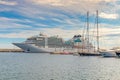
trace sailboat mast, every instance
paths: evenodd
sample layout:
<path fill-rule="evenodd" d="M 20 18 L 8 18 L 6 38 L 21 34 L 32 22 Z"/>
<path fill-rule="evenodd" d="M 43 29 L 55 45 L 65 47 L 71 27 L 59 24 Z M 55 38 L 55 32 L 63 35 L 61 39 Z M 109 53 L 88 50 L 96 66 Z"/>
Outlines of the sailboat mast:
<path fill-rule="evenodd" d="M 88 53 L 89 51 L 89 11 L 87 11 L 87 34 L 88 42 L 87 40 L 88 49 Z"/>
<path fill-rule="evenodd" d="M 98 11 L 97 9 L 96 13 L 97 25 L 97 49 L 99 53 L 99 33 L 98 20 Z"/>

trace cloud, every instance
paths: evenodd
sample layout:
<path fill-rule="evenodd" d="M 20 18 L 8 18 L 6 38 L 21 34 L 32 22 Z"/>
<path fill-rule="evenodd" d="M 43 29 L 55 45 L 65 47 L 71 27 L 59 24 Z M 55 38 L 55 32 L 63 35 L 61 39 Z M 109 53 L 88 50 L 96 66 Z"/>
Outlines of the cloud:
<path fill-rule="evenodd" d="M 37 6 L 39 5 L 29 5 L 32 3 L 26 4 L 28 3 L 23 3 L 25 4 L 21 4 L 19 7 L 18 5 L 16 10 L 16 8 L 11 9 L 16 12 L 17 12 L 22 15 L 30 18 L 37 19 L 46 20 L 52 17 L 61 17 L 62 18 L 67 17 L 67 16 L 56 11 L 54 11 L 60 8 L 47 7 L 42 5 Z"/>
<path fill-rule="evenodd" d="M 4 34 L 0 34 L 0 38 L 25 38 L 30 37 L 39 33 L 36 31 L 25 31 L 27 32 L 23 31 L 18 31 L 20 32 L 15 32 Z"/>
<path fill-rule="evenodd" d="M 31 28 L 31 26 L 18 23 L 19 22 L 27 22 L 25 23 L 30 22 L 29 20 L 25 19 L 20 20 L 20 19 L 9 18 L 5 17 L 0 17 L 0 28 L 2 29 L 15 28 Z"/>
<path fill-rule="evenodd" d="M 21 38 L 27 38 L 28 36 L 32 36 L 41 31 L 46 34 L 51 36 L 55 34 L 62 36 L 60 37 L 68 38 L 72 37 L 75 34 L 82 34 L 83 30 L 84 25 L 85 27 L 85 22 L 82 22 L 76 18 L 74 19 L 66 18 L 63 20 L 55 18 L 50 18 L 55 21 L 63 23 L 61 25 L 57 24 L 55 25 L 57 26 L 48 26 L 48 24 L 44 24 L 35 22 L 28 19 L 15 19 L 3 17 L 0 17 L 0 28 L 3 29 L 14 28 L 14 32 L 17 28 L 17 30 L 21 28 L 24 28 L 22 29 L 24 30 L 19 30 L 19 33 L 12 33 L 4 35 L 4 37 L 12 37 L 10 38 L 14 37 L 13 38 L 15 37 L 16 38 L 20 36 L 20 34 L 25 36 L 21 36 Z M 119 33 L 120 29 L 119 26 L 114 26 L 114 29 L 113 27 L 112 29 L 113 25 L 105 24 L 100 24 L 100 28 L 99 33 L 100 31 L 100 36 L 102 36 L 111 37 L 107 35 L 113 34 L 111 35 L 119 34 L 120 32 Z M 15 22 L 26 22 L 34 24 L 35 25 L 39 27 L 34 28 L 36 27 L 32 28 L 32 26 L 27 25 L 23 24 L 19 24 Z M 91 33 L 90 33 L 91 35 L 93 30 L 94 31 L 93 27 L 91 26 L 95 24 L 91 23 L 90 24 L 90 29 Z M 26 31 L 25 29 L 31 29 Z M 28 33 L 33 33 L 31 34 L 26 34 Z M 69 26 L 69 28 L 65 27 L 68 26 Z M 1 37 L 3 37 L 2 35 Z M 42 26 L 44 27 L 41 27 Z M 47 28 L 48 27 L 50 28 Z M 53 27 L 55 28 L 52 28 Z"/>
<path fill-rule="evenodd" d="M 118 18 L 118 14 L 111 14 L 103 13 L 103 12 L 98 15 L 102 18 L 111 19 L 117 19 Z"/>
<path fill-rule="evenodd" d="M 46 24 L 37 23 L 33 25 L 35 25 L 41 27 L 41 26 L 45 27 L 49 26 Z"/>
<path fill-rule="evenodd" d="M 62 23 L 65 21 L 57 18 L 52 18 L 52 20 L 57 22 Z"/>
<path fill-rule="evenodd" d="M 112 2 L 117 0 L 83 0 L 85 1 L 81 0 L 68 0 L 70 1 L 64 0 L 43 0 L 45 1 L 39 0 L 30 0 L 33 2 L 37 4 L 46 4 L 56 6 L 68 6 L 75 5 L 81 2 L 85 3 L 83 4 L 91 3 L 96 4 L 102 2 Z M 87 4 L 87 6 L 88 6 L 88 5 Z"/>
<path fill-rule="evenodd" d="M 67 6 L 77 3 L 75 1 L 71 0 L 67 1 L 67 2 L 66 5 L 63 3 L 66 2 L 65 0 L 43 0 L 45 1 L 39 0 L 30 0 L 33 2 L 37 4 L 47 4 L 45 5 L 49 4 L 48 5 L 58 6 Z"/>
<path fill-rule="evenodd" d="M 78 28 L 80 29 L 84 27 L 85 23 L 86 22 L 81 21 L 81 19 L 74 17 L 72 18 L 66 18 L 62 19 L 56 18 L 52 18 L 50 19 L 56 22 L 62 24 L 60 26 L 64 27 L 69 26 L 69 30 L 71 28 L 75 28 L 73 29 Z"/>
<path fill-rule="evenodd" d="M 102 25 L 99 29 L 99 33 L 101 34 L 98 34 L 102 37 L 111 37 L 109 35 L 113 34 L 112 35 L 120 34 L 120 26 L 118 27 L 119 26 L 114 26 L 114 28 L 112 27 L 106 27 L 108 26 L 112 26 L 108 24 L 100 24 Z M 118 28 L 115 28 L 116 27 Z"/>
<path fill-rule="evenodd" d="M 61 14 L 60 14 L 56 11 L 61 11 L 62 13 L 62 11 L 68 14 L 68 13 L 74 15 L 74 13 L 83 14 L 87 13 L 85 12 L 87 11 L 91 11 L 89 12 L 94 13 L 97 9 L 101 11 L 105 10 L 106 12 L 106 8 L 107 8 L 111 7 L 106 4 L 108 3 L 117 1 L 115 0 L 68 0 L 70 1 L 66 0 L 26 0 L 23 2 L 19 2 L 19 0 L 16 0 L 16 1 L 19 5 L 18 7 L 16 4 L 16 7 L 11 9 L 12 11 L 16 11 L 23 15 L 31 17 L 39 17 L 44 15 L 51 16 L 66 16 Z M 109 10 L 111 9 L 107 9 L 107 11 Z M 7 10 L 6 8 L 3 9 Z"/>
<path fill-rule="evenodd" d="M 39 17 L 38 18 L 42 20 L 46 20 L 46 18 L 41 16 Z"/>
<path fill-rule="evenodd" d="M 17 3 L 12 1 L 10 1 L 0 0 L 0 4 L 4 5 L 8 5 L 12 6 L 17 5 Z"/>
<path fill-rule="evenodd" d="M 112 34 L 105 35 L 111 37 L 116 37 L 120 36 L 120 33 L 116 33 Z"/>
<path fill-rule="evenodd" d="M 21 29 L 32 29 L 34 26 L 34 28 L 37 27 L 44 27 L 49 26 L 47 24 L 39 23 L 33 20 L 27 19 L 24 18 L 24 19 L 10 18 L 4 17 L 0 17 L 0 29 L 6 29 L 10 28 L 8 29 L 12 28 L 16 29 L 14 28 Z M 30 24 L 32 25 L 29 25 Z"/>
<path fill-rule="evenodd" d="M 82 34 L 83 30 L 84 29 L 71 29 L 73 30 L 65 29 L 67 30 L 60 28 L 56 28 L 58 27 L 54 28 L 37 28 L 30 30 L 25 30 L 19 31 L 19 34 L 18 32 L 16 33 L 12 32 L 14 33 L 9 33 L 5 35 L 0 35 L 0 37 L 4 37 L 8 38 L 6 37 L 15 38 L 25 38 L 35 35 L 39 34 L 41 32 L 49 36 L 58 35 L 61 37 L 66 38 L 71 38 L 73 35 L 78 34 Z M 119 29 L 120 31 L 120 28 L 115 29 L 111 28 L 107 28 L 103 27 L 104 28 L 100 28 L 99 32 L 101 37 L 111 37 L 108 35 L 113 35 L 120 34 Z M 92 34 L 92 32 L 89 33 Z"/>
<path fill-rule="evenodd" d="M 103 11 L 101 10 L 107 10 L 105 9 L 111 7 L 106 4 L 109 3 L 117 1 L 115 0 L 68 0 L 70 1 L 66 0 L 43 0 L 45 1 L 39 0 L 30 0 L 31 2 L 40 6 L 42 6 L 40 5 L 46 6 L 50 8 L 51 7 L 55 8 L 55 7 L 63 10 L 67 12 L 71 12 L 72 13 L 77 12 L 77 13 L 81 12 L 82 13 L 86 13 L 86 11 L 92 11 L 90 12 L 94 13 L 94 11 L 99 10 Z"/>
<path fill-rule="evenodd" d="M 59 35 L 61 37 L 66 39 L 71 38 L 74 36 L 72 35 L 79 34 L 80 34 L 81 30 L 66 30 L 59 28 L 37 28 L 39 29 L 28 30 L 24 30 L 17 32 L 8 33 L 3 35 L 4 34 L 0 34 L 0 37 L 3 38 L 27 38 L 32 36 L 37 35 L 41 32 L 49 36 L 54 36 Z"/>
<path fill-rule="evenodd" d="M 4 17 L 0 17 L 0 20 L 4 22 L 8 22 L 9 21 L 13 22 L 18 21 L 22 21 L 18 19 L 17 19 Z"/>

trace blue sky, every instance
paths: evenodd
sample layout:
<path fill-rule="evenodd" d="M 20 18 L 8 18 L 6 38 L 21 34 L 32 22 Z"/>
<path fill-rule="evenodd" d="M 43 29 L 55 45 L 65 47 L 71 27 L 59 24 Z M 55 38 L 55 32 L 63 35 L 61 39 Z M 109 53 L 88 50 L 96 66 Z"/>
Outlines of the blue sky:
<path fill-rule="evenodd" d="M 120 46 L 120 1 L 118 0 L 0 0 L 0 45 L 1 43 L 0 48 L 14 48 L 14 46 L 10 43 L 15 42 L 23 42 L 28 37 L 39 34 L 41 32 L 49 36 L 58 35 L 66 39 L 72 38 L 73 35 L 78 34 L 82 34 L 83 28 L 85 26 L 86 20 L 86 12 L 89 11 L 90 13 L 90 18 L 89 16 L 90 22 L 90 28 L 91 33 L 92 33 L 95 20 L 95 14 L 96 10 L 99 10 L 99 18 L 100 38 L 100 43 L 102 48 L 110 48 Z"/>

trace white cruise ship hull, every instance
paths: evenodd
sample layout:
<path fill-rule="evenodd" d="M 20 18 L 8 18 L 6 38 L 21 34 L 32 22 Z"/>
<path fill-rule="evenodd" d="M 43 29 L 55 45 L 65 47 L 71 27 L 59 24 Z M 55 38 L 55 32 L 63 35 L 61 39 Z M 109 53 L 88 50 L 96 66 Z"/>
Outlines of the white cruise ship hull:
<path fill-rule="evenodd" d="M 75 48 L 75 50 L 68 48 L 70 49 L 62 48 L 44 48 L 36 46 L 32 44 L 22 43 L 13 43 L 14 45 L 20 48 L 25 52 L 30 53 L 48 53 L 58 51 L 65 51 L 63 50 L 67 51 L 65 50 L 75 52 L 77 51 Z"/>

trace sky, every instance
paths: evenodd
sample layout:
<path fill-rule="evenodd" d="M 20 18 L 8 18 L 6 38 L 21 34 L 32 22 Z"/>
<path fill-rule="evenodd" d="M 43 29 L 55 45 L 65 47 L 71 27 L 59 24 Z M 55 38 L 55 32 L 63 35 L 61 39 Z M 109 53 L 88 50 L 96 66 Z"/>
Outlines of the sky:
<path fill-rule="evenodd" d="M 100 47 L 103 48 L 110 48 L 119 46 L 120 48 L 120 1 L 118 0 L 0 0 L 0 48 L 18 48 L 13 45 L 10 43 L 17 42 L 22 42 L 26 40 L 26 38 L 36 35 L 40 34 L 38 33 L 43 33 L 49 36 L 59 35 L 61 37 L 65 39 L 69 39 L 73 37 L 73 35 L 78 34 L 83 34 L 83 31 L 86 25 L 86 14 L 88 10 L 89 12 L 89 17 L 90 33 L 92 34 L 93 31 L 95 31 L 95 26 L 96 10 L 98 10 L 99 21 L 99 25 Z"/>

